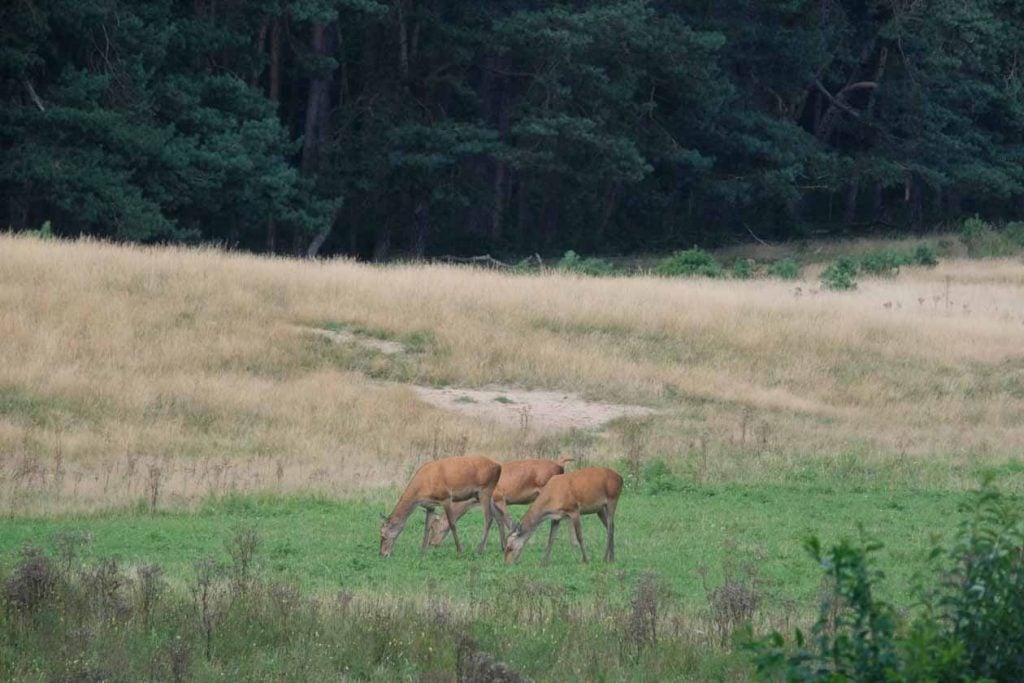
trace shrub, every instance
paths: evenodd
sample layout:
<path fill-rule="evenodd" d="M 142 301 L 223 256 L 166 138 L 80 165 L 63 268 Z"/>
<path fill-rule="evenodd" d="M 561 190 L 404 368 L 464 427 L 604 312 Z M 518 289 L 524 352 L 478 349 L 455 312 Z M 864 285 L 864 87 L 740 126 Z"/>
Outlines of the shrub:
<path fill-rule="evenodd" d="M 745 259 L 740 259 L 733 263 L 730 273 L 732 278 L 746 280 L 752 277 L 753 273 L 750 260 Z"/>
<path fill-rule="evenodd" d="M 761 678 L 782 678 L 792 681 L 925 681 L 1024 680 L 1024 579 L 1024 518 L 1017 500 L 1005 498 L 987 482 L 968 505 L 968 514 L 951 549 L 937 547 L 930 556 L 949 565 L 939 567 L 939 582 L 922 595 L 922 611 L 911 621 L 902 620 L 891 606 L 875 597 L 875 590 L 884 575 L 873 567 L 871 556 L 881 547 L 867 542 L 857 545 L 844 541 L 825 554 L 815 538 L 806 544 L 811 555 L 824 570 L 829 587 L 822 600 L 819 618 L 808 635 L 797 629 L 791 644 L 779 633 L 749 643 Z"/>
<path fill-rule="evenodd" d="M 945 644 L 943 650 L 962 649 L 966 671 L 970 679 L 1017 680 L 1024 678 L 1024 595 L 1024 518 L 1017 500 L 1007 498 L 998 493 L 988 482 L 968 507 L 968 517 L 961 526 L 954 547 L 948 552 L 951 568 L 947 571 L 945 583 L 935 596 L 934 610 L 941 615 L 947 631 L 939 637 Z M 932 554 L 939 555 L 944 551 L 938 547 Z"/>
<path fill-rule="evenodd" d="M 842 256 L 832 263 L 822 272 L 821 279 L 823 287 L 827 289 L 839 291 L 846 290 L 851 290 L 856 288 L 855 276 L 857 275 L 857 267 L 853 260 L 846 256 Z"/>
<path fill-rule="evenodd" d="M 930 246 L 922 244 L 916 247 L 911 256 L 909 262 L 915 265 L 929 267 L 935 267 L 938 263 L 938 259 L 935 250 Z"/>
<path fill-rule="evenodd" d="M 43 240 L 51 240 L 55 238 L 55 236 L 52 230 L 52 226 L 51 221 L 47 220 L 41 226 L 41 227 L 35 230 L 28 230 L 27 233 Z"/>
<path fill-rule="evenodd" d="M 786 280 L 794 280 L 800 278 L 800 268 L 796 262 L 790 258 L 785 258 L 777 261 L 769 267 L 768 272 L 771 276 Z"/>
<path fill-rule="evenodd" d="M 57 574 L 49 558 L 38 548 L 26 545 L 21 551 L 21 559 L 4 583 L 3 590 L 5 603 L 17 613 L 27 615 L 36 612 L 49 602 L 57 587 Z"/>
<path fill-rule="evenodd" d="M 652 496 L 662 493 L 682 490 L 686 487 L 684 481 L 673 474 L 667 464 L 661 459 L 649 461 L 643 470 L 643 480 L 645 491 Z"/>
<path fill-rule="evenodd" d="M 1019 248 L 1024 248 L 1024 222 L 1012 222 L 1007 224 L 1004 230 L 1004 235 L 1009 242 Z"/>
<path fill-rule="evenodd" d="M 974 216 L 965 220 L 961 231 L 960 238 L 967 248 L 968 254 L 973 257 L 999 257 L 1010 256 L 1018 252 L 1024 245 L 1024 224 L 1018 223 L 1009 223 L 1003 231 L 996 231 L 991 225 L 978 217 Z"/>
<path fill-rule="evenodd" d="M 669 277 L 687 277 L 700 276 L 714 278 L 723 276 L 723 271 L 721 266 L 712 255 L 696 246 L 688 250 L 676 252 L 660 261 L 655 268 L 655 273 L 660 276 Z"/>
<path fill-rule="evenodd" d="M 559 270 L 593 276 L 605 276 L 614 274 L 615 270 L 615 266 L 607 261 L 594 257 L 582 258 L 574 250 L 568 250 L 555 267 Z"/>
<path fill-rule="evenodd" d="M 707 567 L 701 567 L 701 573 L 708 604 L 708 617 L 710 630 L 714 632 L 720 645 L 725 646 L 736 631 L 745 627 L 749 628 L 758 611 L 764 597 L 759 589 L 760 582 L 758 578 L 755 564 L 748 562 L 740 564 L 731 559 L 735 554 L 736 548 L 734 543 L 727 541 L 725 547 L 730 553 L 723 562 L 724 579 L 721 585 L 712 587 L 707 584 Z"/>
<path fill-rule="evenodd" d="M 907 262 L 903 256 L 894 250 L 883 250 L 865 253 L 860 259 L 859 268 L 862 272 L 873 275 L 884 276 L 893 276 L 898 274 L 900 266 Z"/>

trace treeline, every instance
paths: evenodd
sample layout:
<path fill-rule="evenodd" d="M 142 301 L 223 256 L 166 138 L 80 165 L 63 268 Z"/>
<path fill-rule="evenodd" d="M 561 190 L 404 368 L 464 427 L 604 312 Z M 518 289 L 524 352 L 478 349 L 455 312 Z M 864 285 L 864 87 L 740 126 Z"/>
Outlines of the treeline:
<path fill-rule="evenodd" d="M 0 223 L 21 230 L 51 222 L 58 235 L 89 234 L 130 241 L 210 241 L 250 250 L 302 254 L 347 253 L 384 260 L 392 255 L 657 250 L 746 239 L 783 239 L 823 232 L 907 231 L 976 214 L 995 221 L 1024 218 L 1024 4 L 1000 0 L 820 0 L 773 2 L 738 0 L 463 1 L 456 0 L 8 0 L 0 11 Z"/>

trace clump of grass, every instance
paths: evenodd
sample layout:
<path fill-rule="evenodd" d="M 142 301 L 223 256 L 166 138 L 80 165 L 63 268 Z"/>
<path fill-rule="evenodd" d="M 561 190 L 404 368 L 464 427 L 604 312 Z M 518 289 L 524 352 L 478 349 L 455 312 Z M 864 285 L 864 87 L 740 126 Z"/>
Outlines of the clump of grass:
<path fill-rule="evenodd" d="M 736 557 L 737 548 L 734 541 L 725 541 L 727 554 L 723 563 L 723 582 L 716 586 L 709 586 L 707 582 L 707 567 L 701 567 L 701 572 L 708 604 L 707 620 L 719 644 L 724 645 L 730 641 L 734 633 L 743 628 L 750 629 L 764 598 L 759 586 L 759 582 L 755 565 L 751 562 L 739 562 Z"/>
<path fill-rule="evenodd" d="M 768 274 L 773 277 L 785 280 L 794 280 L 799 279 L 801 270 L 799 266 L 795 260 L 791 258 L 783 258 L 772 263 L 768 268 Z"/>
<path fill-rule="evenodd" d="M 843 256 L 839 258 L 828 266 L 822 273 L 821 278 L 822 286 L 827 289 L 835 291 L 847 291 L 856 289 L 857 285 L 855 278 L 858 270 L 856 263 L 851 258 Z"/>
<path fill-rule="evenodd" d="M 567 250 L 556 266 L 557 271 L 569 272 L 592 276 L 608 276 L 616 273 L 616 269 L 613 264 L 605 260 L 594 257 L 583 258 L 573 250 Z"/>
<path fill-rule="evenodd" d="M 716 278 L 721 277 L 724 273 L 723 269 L 713 255 L 696 246 L 688 250 L 678 251 L 658 262 L 654 270 L 655 274 L 665 277 L 701 277 Z"/>
<path fill-rule="evenodd" d="M 744 259 L 739 259 L 734 262 L 730 270 L 730 276 L 734 279 L 743 280 L 747 280 L 753 277 L 753 268 L 750 260 Z"/>

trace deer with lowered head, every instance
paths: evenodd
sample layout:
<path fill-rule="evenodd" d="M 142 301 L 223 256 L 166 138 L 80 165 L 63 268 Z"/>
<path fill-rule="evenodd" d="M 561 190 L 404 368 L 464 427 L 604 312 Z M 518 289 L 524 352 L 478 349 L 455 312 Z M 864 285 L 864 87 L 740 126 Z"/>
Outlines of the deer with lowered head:
<path fill-rule="evenodd" d="M 614 562 L 614 516 L 623 481 L 618 473 L 608 468 L 591 467 L 551 477 L 529 508 L 517 527 L 507 538 L 504 547 L 506 563 L 513 563 L 517 561 L 527 540 L 544 520 L 551 519 L 549 538 L 542 563 L 548 562 L 555 535 L 561 521 L 567 518 L 571 520 L 584 562 L 588 561 L 582 533 L 581 514 L 597 514 L 606 528 L 607 542 L 604 558 L 606 562 Z"/>
<path fill-rule="evenodd" d="M 500 476 L 502 468 L 500 464 L 487 458 L 479 456 L 458 456 L 431 461 L 425 464 L 414 474 L 391 514 L 385 520 L 381 528 L 380 557 L 389 557 L 395 543 L 412 513 L 420 506 L 426 509 L 425 527 L 421 553 L 426 550 L 430 531 L 436 508 L 441 507 L 449 523 L 457 552 L 462 553 L 462 546 L 455 527 L 454 507 L 457 503 L 472 500 L 481 504 L 485 520 L 484 534 L 477 550 L 478 554 L 483 552 L 493 519 L 492 514 L 494 510 L 492 497 Z"/>
<path fill-rule="evenodd" d="M 508 505 L 525 505 L 533 502 L 551 477 L 564 473 L 565 465 L 574 459 L 571 455 L 563 455 L 557 461 L 545 459 L 529 459 L 502 463 L 501 475 L 493 495 L 495 511 L 499 518 L 499 531 L 503 549 L 505 544 L 506 530 L 511 531 L 514 525 L 508 511 Z M 450 526 L 446 517 L 438 516 L 433 521 L 429 545 L 434 546 L 440 545 L 448 534 Z M 453 505 L 454 518 L 456 522 L 470 509 L 478 503 L 474 498 Z"/>

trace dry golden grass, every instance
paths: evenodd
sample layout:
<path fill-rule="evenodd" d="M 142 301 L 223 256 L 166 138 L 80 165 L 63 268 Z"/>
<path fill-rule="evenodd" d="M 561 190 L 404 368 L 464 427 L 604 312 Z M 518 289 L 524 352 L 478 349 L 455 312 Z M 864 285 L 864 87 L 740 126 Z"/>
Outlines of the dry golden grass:
<path fill-rule="evenodd" d="M 933 486 L 973 484 L 974 468 L 1008 462 L 1024 449 L 1024 263 L 1019 260 L 949 261 L 932 270 L 906 269 L 897 279 L 864 281 L 855 293 L 822 293 L 815 282 L 667 280 L 648 278 L 591 279 L 565 275 L 519 276 L 444 266 L 373 267 L 342 260 L 315 263 L 199 250 L 116 246 L 88 241 L 52 242 L 6 235 L 0 239 L 0 500 L 9 512 L 87 509 L 150 497 L 158 503 L 191 499 L 210 491 L 316 489 L 340 495 L 400 482 L 425 458 L 468 450 L 507 457 L 572 448 L 585 458 L 664 457 L 686 463 L 697 479 L 785 481 L 795 473 L 856 474 Z M 612 424 L 603 434 L 552 435 L 474 420 L 421 403 L 407 384 L 500 385 L 579 392 L 590 399 L 641 404 L 657 409 L 657 416 Z M 414 351 L 394 355 L 295 329 L 345 323 L 408 342 Z"/>

